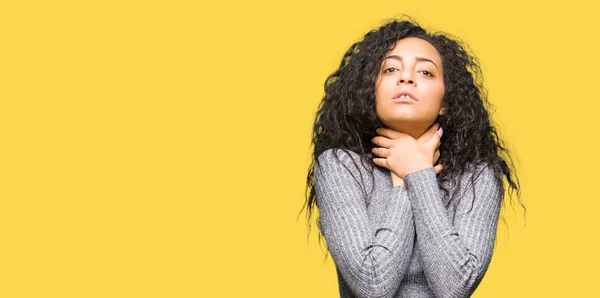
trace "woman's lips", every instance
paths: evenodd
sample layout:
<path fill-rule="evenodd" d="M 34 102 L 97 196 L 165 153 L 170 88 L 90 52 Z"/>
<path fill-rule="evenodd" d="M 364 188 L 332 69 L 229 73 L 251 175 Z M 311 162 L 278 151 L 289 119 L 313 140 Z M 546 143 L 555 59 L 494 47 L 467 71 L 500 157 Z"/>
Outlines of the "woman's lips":
<path fill-rule="evenodd" d="M 407 91 L 403 91 L 398 93 L 397 93 L 392 100 L 392 101 L 397 102 L 412 102 L 417 101 L 414 95 Z"/>
<path fill-rule="evenodd" d="M 404 102 L 408 103 L 412 102 L 416 102 L 416 100 L 411 97 L 400 96 L 402 97 L 397 97 L 392 99 L 392 102 Z"/>

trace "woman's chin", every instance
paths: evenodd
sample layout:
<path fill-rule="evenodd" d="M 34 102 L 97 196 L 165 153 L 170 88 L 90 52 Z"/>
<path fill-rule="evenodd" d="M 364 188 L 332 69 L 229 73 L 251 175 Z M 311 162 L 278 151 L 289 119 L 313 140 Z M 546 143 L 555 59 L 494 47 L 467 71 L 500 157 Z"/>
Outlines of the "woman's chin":
<path fill-rule="evenodd" d="M 432 121 L 430 125 L 425 119 L 419 119 L 411 118 L 405 117 L 407 118 L 399 118 L 387 119 L 384 121 L 382 121 L 385 126 L 394 130 L 412 135 L 423 133 L 423 130 L 426 130 L 433 123 Z"/>
<path fill-rule="evenodd" d="M 419 122 L 414 115 L 413 115 L 409 113 L 396 113 L 387 117 L 386 117 L 384 121 L 382 121 L 383 123 L 388 124 L 394 126 L 411 126 Z"/>

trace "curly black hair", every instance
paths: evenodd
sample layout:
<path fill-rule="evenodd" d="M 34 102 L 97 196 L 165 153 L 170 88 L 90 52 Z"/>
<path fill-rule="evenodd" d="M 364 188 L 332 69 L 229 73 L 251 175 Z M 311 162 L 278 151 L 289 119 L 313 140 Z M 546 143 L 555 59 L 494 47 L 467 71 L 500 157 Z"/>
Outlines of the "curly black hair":
<path fill-rule="evenodd" d="M 313 127 L 311 144 L 314 148 L 307 178 L 305 203 L 300 213 L 306 208 L 309 234 L 311 227 L 311 216 L 316 203 L 316 196 L 314 186 L 314 167 L 319 155 L 328 149 L 335 148 L 352 151 L 360 155 L 363 163 L 371 166 L 371 172 L 373 180 L 373 163 L 368 154 L 374 146 L 370 140 L 377 135 L 376 128 L 384 127 L 376 112 L 375 85 L 380 66 L 386 54 L 393 49 L 397 41 L 409 37 L 421 38 L 433 45 L 441 56 L 444 70 L 443 80 L 445 88 L 443 105 L 448 111 L 435 120 L 445 130 L 441 139 L 439 163 L 443 164 L 444 169 L 438 176 L 438 182 L 449 181 L 451 185 L 460 185 L 460 177 L 465 171 L 474 169 L 478 164 L 486 163 L 493 169 L 501 186 L 505 180 L 511 200 L 515 192 L 520 205 L 526 210 L 520 199 L 520 186 L 511 155 L 496 130 L 488 112 L 494 109 L 487 99 L 487 91 L 483 86 L 481 69 L 476 58 L 467 47 L 456 37 L 443 32 L 428 32 L 408 16 L 407 20 L 395 18 L 388 21 L 376 30 L 369 31 L 361 41 L 352 44 L 343 57 L 339 68 L 327 77 L 324 86 L 325 94 L 319 105 Z M 446 196 L 450 191 L 439 183 Z M 318 240 L 323 240 L 320 232 Z"/>

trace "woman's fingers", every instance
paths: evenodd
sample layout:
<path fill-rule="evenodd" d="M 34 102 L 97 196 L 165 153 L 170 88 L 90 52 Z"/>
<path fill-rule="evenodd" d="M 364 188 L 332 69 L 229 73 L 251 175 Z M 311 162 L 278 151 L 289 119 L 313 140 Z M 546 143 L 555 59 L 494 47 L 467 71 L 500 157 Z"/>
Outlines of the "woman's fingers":
<path fill-rule="evenodd" d="M 380 147 L 389 148 L 393 145 L 393 140 L 383 136 L 376 136 L 370 141 L 376 145 Z"/>
<path fill-rule="evenodd" d="M 389 155 L 389 149 L 385 148 L 378 147 L 374 147 L 373 149 L 372 147 L 372 152 L 376 155 L 380 157 L 387 158 Z"/>
<path fill-rule="evenodd" d="M 373 158 L 373 161 L 376 165 L 390 169 L 389 168 L 387 164 L 387 159 L 383 158 Z"/>
<path fill-rule="evenodd" d="M 436 150 L 433 157 L 433 164 L 435 164 L 438 160 L 440 156 L 440 151 L 438 150 Z"/>
<path fill-rule="evenodd" d="M 437 164 L 439 165 L 434 166 L 434 170 L 436 175 L 440 173 L 443 169 L 443 165 L 441 164 Z"/>
<path fill-rule="evenodd" d="M 438 130 L 439 126 L 439 124 L 438 123 L 434 123 L 421 137 L 419 137 L 417 141 L 421 144 L 422 144 L 428 141 L 434 133 Z"/>
<path fill-rule="evenodd" d="M 442 133 L 443 133 L 443 129 L 441 127 L 429 138 L 431 139 L 427 140 L 426 144 L 436 149 L 435 150 L 439 147 Z"/>
<path fill-rule="evenodd" d="M 382 136 L 384 136 L 390 139 L 394 139 L 399 137 L 403 135 L 404 134 L 400 132 L 395 130 L 383 127 L 381 128 L 376 129 L 376 133 L 377 133 Z"/>

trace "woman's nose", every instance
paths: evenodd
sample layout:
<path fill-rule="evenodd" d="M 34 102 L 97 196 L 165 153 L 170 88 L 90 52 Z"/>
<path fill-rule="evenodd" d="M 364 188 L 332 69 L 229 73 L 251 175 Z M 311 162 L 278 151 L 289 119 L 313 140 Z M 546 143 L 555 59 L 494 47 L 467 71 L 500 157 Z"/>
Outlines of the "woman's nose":
<path fill-rule="evenodd" d="M 400 75 L 400 77 L 398 83 L 399 84 L 406 84 L 413 85 L 414 83 L 414 79 L 409 71 L 403 71 Z"/>

